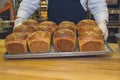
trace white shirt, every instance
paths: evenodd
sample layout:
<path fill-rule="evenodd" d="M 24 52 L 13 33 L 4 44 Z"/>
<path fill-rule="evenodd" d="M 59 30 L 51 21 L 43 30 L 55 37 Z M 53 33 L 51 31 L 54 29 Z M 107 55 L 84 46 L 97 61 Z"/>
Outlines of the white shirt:
<path fill-rule="evenodd" d="M 107 7 L 106 0 L 84 0 L 80 0 L 80 2 L 82 5 L 85 11 L 87 10 L 86 5 L 87 1 L 88 1 L 88 6 L 95 19 L 97 23 L 99 23 L 107 21 L 108 23 L 108 11 Z M 38 7 L 40 3 L 40 0 L 23 0 L 20 5 L 20 6 L 18 10 L 17 17 L 21 17 L 25 19 L 28 19 Z M 48 0 L 46 0 L 47 2 L 48 4 Z"/>

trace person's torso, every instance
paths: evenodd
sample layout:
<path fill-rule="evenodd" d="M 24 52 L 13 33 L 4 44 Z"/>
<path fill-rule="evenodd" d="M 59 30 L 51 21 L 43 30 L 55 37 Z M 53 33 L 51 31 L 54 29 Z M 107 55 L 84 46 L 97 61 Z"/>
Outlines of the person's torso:
<path fill-rule="evenodd" d="M 68 0 L 70 1 L 66 0 L 61 0 L 63 1 L 59 0 L 49 0 L 48 3 L 48 19 L 57 23 L 58 24 L 62 21 L 67 21 L 65 20 L 70 21 L 71 21 L 75 23 L 77 23 L 81 20 L 85 19 L 87 14 L 83 7 L 82 6 L 80 2 L 80 0 Z"/>
<path fill-rule="evenodd" d="M 86 6 L 87 0 L 80 0 L 80 2 L 85 11 L 87 10 Z M 46 0 L 46 1 L 48 5 L 48 1 L 50 0 Z M 68 0 L 68 1 L 69 1 L 70 0 Z"/>

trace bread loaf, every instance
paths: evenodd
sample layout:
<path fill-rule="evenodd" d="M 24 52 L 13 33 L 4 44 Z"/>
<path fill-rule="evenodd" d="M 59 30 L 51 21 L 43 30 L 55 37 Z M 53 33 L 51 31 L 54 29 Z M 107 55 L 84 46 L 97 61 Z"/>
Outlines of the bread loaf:
<path fill-rule="evenodd" d="M 30 35 L 32 33 L 35 31 L 37 31 L 33 28 L 29 27 L 25 25 L 20 25 L 16 26 L 13 30 L 13 33 L 18 32 L 22 33 L 26 33 Z"/>
<path fill-rule="evenodd" d="M 56 31 L 53 36 L 53 40 L 54 48 L 56 52 L 68 52 L 75 51 L 76 47 L 76 32 L 75 34 L 72 30 L 66 29 L 62 29 L 57 31 Z"/>
<path fill-rule="evenodd" d="M 95 31 L 87 31 L 89 32 L 84 32 L 84 34 L 83 34 L 78 37 L 79 47 L 80 51 L 97 51 L 104 50 L 104 41 L 102 35 L 94 32 Z"/>
<path fill-rule="evenodd" d="M 28 46 L 31 53 L 44 52 L 49 52 L 50 50 L 50 41 L 51 43 L 50 37 L 51 37 L 47 32 L 43 31 L 35 31 L 37 32 L 32 33 L 30 37 L 28 39 Z"/>
<path fill-rule="evenodd" d="M 99 28 L 96 22 L 92 20 L 86 20 L 88 19 L 80 21 L 77 25 L 77 31 L 79 38 L 78 36 L 79 47 L 80 51 L 97 51 L 104 50 L 104 43 L 103 34 L 101 30 Z"/>
<path fill-rule="evenodd" d="M 49 21 L 44 21 L 39 24 L 44 25 L 51 29 L 52 33 L 56 30 L 57 24 L 55 22 Z"/>
<path fill-rule="evenodd" d="M 39 21 L 38 23 L 37 21 L 33 19 L 30 19 L 23 21 L 22 25 L 25 25 L 35 31 L 36 31 L 36 26 L 39 25 Z"/>
<path fill-rule="evenodd" d="M 77 25 L 77 32 L 79 36 L 80 34 L 85 32 L 88 31 L 94 31 L 100 33 L 98 34 L 103 34 L 101 30 L 99 28 L 96 22 L 92 20 L 87 19 L 80 21 Z"/>
<path fill-rule="evenodd" d="M 5 39 L 5 46 L 8 53 L 12 54 L 16 54 L 27 53 L 27 46 L 26 42 L 28 37 L 28 35 L 24 33 L 11 33 L 13 34 L 9 34 Z"/>
<path fill-rule="evenodd" d="M 58 26 L 56 29 L 56 31 L 62 29 L 69 29 L 76 33 L 76 29 L 77 29 L 75 24 L 73 22 L 69 21 L 62 21 Z"/>
<path fill-rule="evenodd" d="M 48 32 L 51 36 L 53 32 L 51 28 L 46 25 L 39 24 L 41 25 L 36 26 L 37 31 L 43 31 Z"/>
<path fill-rule="evenodd" d="M 91 19 L 84 19 L 84 20 L 82 20 L 77 23 L 77 26 L 79 28 L 79 27 L 84 27 L 85 25 L 86 27 L 92 26 L 91 27 L 97 27 L 97 23 L 94 20 L 91 20 Z M 88 25 L 90 25 L 88 26 Z M 87 25 L 87 26 L 86 26 Z"/>

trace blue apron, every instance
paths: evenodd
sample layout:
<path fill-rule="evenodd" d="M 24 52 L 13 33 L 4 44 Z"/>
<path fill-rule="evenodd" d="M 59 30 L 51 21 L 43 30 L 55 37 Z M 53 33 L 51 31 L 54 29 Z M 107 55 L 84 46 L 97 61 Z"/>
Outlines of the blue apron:
<path fill-rule="evenodd" d="M 47 0 L 49 1 L 48 4 L 48 20 L 56 22 L 58 24 L 62 21 L 68 20 L 69 21 L 74 21 L 72 22 L 77 23 L 81 20 L 85 19 L 87 15 L 87 13 L 83 8 L 80 2 L 80 0 Z"/>

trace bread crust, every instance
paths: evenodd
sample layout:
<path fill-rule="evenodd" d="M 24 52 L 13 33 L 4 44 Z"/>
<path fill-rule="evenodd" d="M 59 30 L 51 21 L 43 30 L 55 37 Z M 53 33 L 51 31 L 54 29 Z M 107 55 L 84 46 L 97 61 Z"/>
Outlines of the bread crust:
<path fill-rule="evenodd" d="M 95 21 L 87 19 L 80 21 L 77 25 L 77 32 L 79 37 L 78 38 L 79 46 L 79 50 L 82 51 L 97 51 L 104 50 L 104 42 L 103 33 L 100 29 Z"/>
<path fill-rule="evenodd" d="M 76 33 L 76 29 L 77 29 L 75 24 L 73 22 L 69 21 L 62 21 L 58 26 L 56 29 L 56 31 L 60 30 L 61 29 L 69 29 Z"/>
<path fill-rule="evenodd" d="M 47 32 L 43 31 L 37 31 L 33 33 L 32 33 L 30 37 L 29 35 L 28 42 L 28 46 L 31 53 L 45 52 L 49 52 L 50 50 L 50 45 L 51 39 L 50 41 L 51 37 Z"/>
<path fill-rule="evenodd" d="M 26 45 L 27 41 L 28 35 L 23 33 L 13 33 L 9 35 L 5 38 L 5 46 L 8 53 L 12 54 L 16 54 L 27 53 L 27 43 Z"/>
<path fill-rule="evenodd" d="M 55 22 L 51 21 L 44 21 L 40 23 L 40 25 L 44 25 L 51 29 L 52 33 L 54 33 L 57 27 L 57 24 Z"/>
<path fill-rule="evenodd" d="M 57 31 L 56 31 L 53 36 L 53 40 L 54 48 L 56 52 L 68 52 L 75 51 L 76 47 L 76 32 L 75 34 L 72 30 L 66 29 L 62 29 Z"/>

